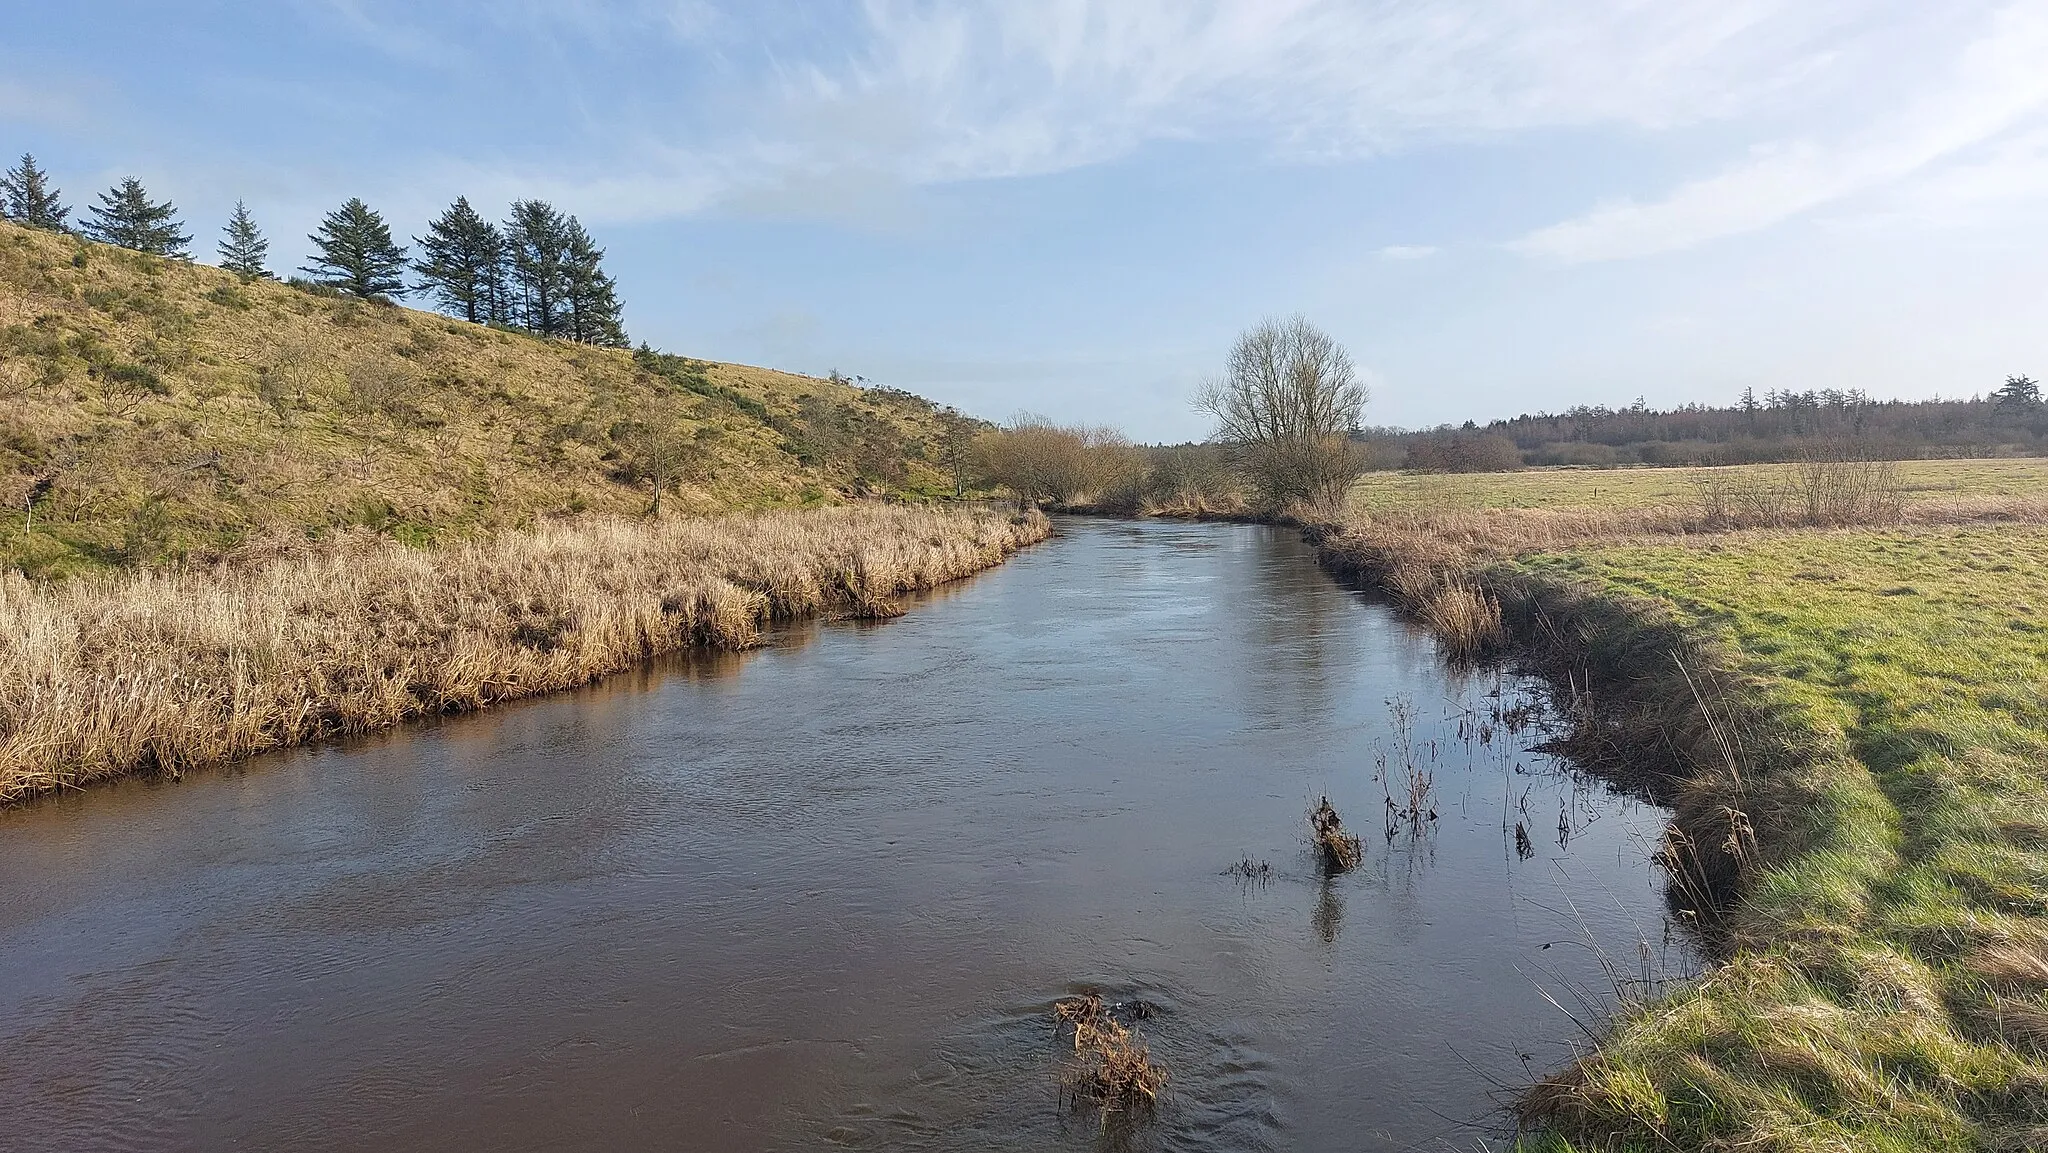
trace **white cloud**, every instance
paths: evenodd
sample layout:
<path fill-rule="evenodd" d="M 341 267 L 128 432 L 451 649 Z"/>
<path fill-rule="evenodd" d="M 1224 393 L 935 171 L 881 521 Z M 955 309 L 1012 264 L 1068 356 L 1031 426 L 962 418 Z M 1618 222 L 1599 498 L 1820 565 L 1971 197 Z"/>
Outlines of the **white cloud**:
<path fill-rule="evenodd" d="M 1113 158 L 1147 141 L 1233 135 L 1266 141 L 1283 152 L 1309 157 L 1371 154 L 1429 134 L 1488 134 L 1527 128 L 1616 123 L 1653 127 L 1730 114 L 1809 67 L 1834 19 L 1823 5 L 1753 0 L 1700 5 L 1562 2 L 1500 6 L 1358 3 L 1351 0 L 1053 0 L 1038 4 L 937 4 L 898 0 L 867 0 L 861 46 L 844 62 L 818 61 L 791 71 L 781 95 L 787 122 L 828 124 L 809 144 L 827 153 L 834 146 L 897 166 L 909 180 L 949 180 L 1042 173 Z"/>
<path fill-rule="evenodd" d="M 1582 216 L 1535 231 L 1510 245 L 1525 254 L 1570 262 L 1622 259 L 1687 248 L 1707 241 L 1762 229 L 1814 208 L 1890 186 L 1931 166 L 2042 118 L 2048 111 L 2048 73 L 2039 63 L 2048 52 L 2048 9 L 2016 4 L 1998 14 L 1987 31 L 1957 58 L 1945 85 L 1909 100 L 1901 110 L 1882 110 L 1876 122 L 1832 145 L 1799 140 L 1755 148 L 1748 162 L 1714 176 L 1694 181 L 1651 203 L 1624 201 L 1601 205 Z M 1978 195 L 2009 178 L 2031 180 L 2039 162 L 2024 155 L 2016 165 L 1979 162 L 1968 178 Z"/>
<path fill-rule="evenodd" d="M 1439 250 L 1435 246 L 1419 245 L 1395 245 L 1379 248 L 1378 255 L 1384 259 L 1400 261 L 1410 261 L 1424 259 L 1435 255 Z"/>
<path fill-rule="evenodd" d="M 1753 0 L 1646 4 L 1630 0 L 1535 0 L 1506 8 L 1474 1 L 1420 6 L 1400 0 L 954 0 L 862 0 L 850 9 L 761 4 L 712 8 L 701 0 L 647 0 L 615 6 L 568 0 L 556 5 L 501 8 L 502 17 L 540 40 L 573 30 L 597 49 L 664 42 L 678 57 L 675 73 L 710 84 L 660 96 L 660 89 L 633 88 L 611 123 L 606 200 L 635 215 L 676 215 L 704 205 L 694 174 L 689 197 L 674 195 L 676 176 L 647 153 L 700 155 L 723 188 L 711 200 L 737 204 L 830 202 L 829 188 L 843 180 L 867 189 L 1046 174 L 1113 160 L 1153 142 L 1235 140 L 1263 148 L 1284 162 L 1368 156 L 1426 140 L 1490 138 L 1532 129 L 1620 126 L 1645 132 L 1768 109 L 1843 51 L 1842 37 L 1874 19 L 1867 5 L 1840 0 Z M 325 0 L 348 11 L 371 0 Z"/>

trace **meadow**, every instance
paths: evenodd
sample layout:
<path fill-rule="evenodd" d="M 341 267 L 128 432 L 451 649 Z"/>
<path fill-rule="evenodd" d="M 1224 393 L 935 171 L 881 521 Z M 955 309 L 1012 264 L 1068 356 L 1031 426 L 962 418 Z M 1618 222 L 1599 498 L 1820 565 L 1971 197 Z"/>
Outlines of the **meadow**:
<path fill-rule="evenodd" d="M 1660 857 L 1718 961 L 1703 978 L 1657 999 L 1629 1003 L 1579 1062 L 1528 1090 L 1519 1103 L 1533 1149 L 1991 1150 L 2048 1145 L 2048 686 L 2048 467 L 2038 461 L 1921 462 L 1901 473 L 1902 498 L 1869 524 L 1719 529 L 1701 514 L 1696 479 L 1655 473 L 1550 472 L 1479 478 L 1375 478 L 1360 487 L 1352 524 L 1323 543 L 1332 566 L 1384 586 L 1467 651 L 1519 658 L 1569 687 L 1577 725 L 1569 740 L 1585 759 L 1655 793 L 1677 813 Z"/>
<path fill-rule="evenodd" d="M 1044 516 L 870 505 L 681 520 L 592 520 L 482 536 L 426 550 L 360 531 L 267 554 L 245 552 L 215 565 L 88 575 L 51 583 L 0 573 L 0 804 L 131 773 L 175 774 L 288 745 L 384 727 L 421 715 L 479 709 L 495 702 L 572 687 L 688 644 L 748 647 L 769 622 L 822 613 L 885 618 L 898 612 L 896 597 L 981 571 L 1051 532 Z"/>
<path fill-rule="evenodd" d="M 1696 501 L 1702 484 L 1716 477 L 1766 475 L 1788 471 L 1789 465 L 1733 465 L 1709 467 L 1594 469 L 1555 468 L 1468 474 L 1367 473 L 1352 489 L 1352 508 L 1368 512 L 1454 509 L 1631 508 L 1671 508 Z M 1910 503 L 1987 498 L 2048 497 L 2048 459 L 1989 459 L 1910 460 L 1897 462 L 1900 493 Z"/>

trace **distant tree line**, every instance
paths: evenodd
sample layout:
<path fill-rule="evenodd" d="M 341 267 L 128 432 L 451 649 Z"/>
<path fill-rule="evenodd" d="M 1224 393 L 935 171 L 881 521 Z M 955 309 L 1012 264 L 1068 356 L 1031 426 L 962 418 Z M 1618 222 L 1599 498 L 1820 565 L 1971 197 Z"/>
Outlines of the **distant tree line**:
<path fill-rule="evenodd" d="M 326 215 L 310 238 L 316 254 L 301 270 L 311 278 L 294 284 L 374 300 L 388 300 L 417 291 L 445 311 L 469 321 L 602 346 L 627 347 L 616 282 L 603 268 L 604 252 L 577 219 L 540 200 L 517 200 L 503 226 L 490 223 L 462 197 L 430 223 L 426 237 L 414 237 L 418 257 L 396 241 L 382 216 L 357 197 Z M 128 178 L 101 195 L 75 227 L 56 187 L 30 154 L 0 177 L 0 217 L 29 227 L 69 234 L 167 258 L 190 259 L 190 237 L 171 203 L 153 201 L 139 180 Z M 267 241 L 246 205 L 238 200 L 217 247 L 221 266 L 247 280 L 270 277 Z"/>
<path fill-rule="evenodd" d="M 1867 457 L 1891 459 L 2048 454 L 2048 413 L 2038 381 L 2016 374 L 1986 396 L 1919 401 L 1876 401 L 1860 390 L 1748 391 L 1730 407 L 1694 404 L 1658 411 L 1640 400 L 1630 407 L 1577 406 L 1560 413 L 1528 414 L 1488 423 L 1416 431 L 1371 429 L 1364 435 L 1394 448 L 1384 464 L 1419 471 L 1494 471 L 1526 465 L 1700 465 L 1799 461 L 1811 457 L 1819 447 L 1852 443 Z"/>

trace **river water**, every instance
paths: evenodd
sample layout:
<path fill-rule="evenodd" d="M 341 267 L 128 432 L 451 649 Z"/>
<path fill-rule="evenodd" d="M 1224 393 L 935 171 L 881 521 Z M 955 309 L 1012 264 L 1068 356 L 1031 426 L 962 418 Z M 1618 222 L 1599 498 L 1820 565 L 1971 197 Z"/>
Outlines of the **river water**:
<path fill-rule="evenodd" d="M 1502 1092 L 1569 1058 L 1578 1018 L 1591 1026 L 1616 983 L 1685 968 L 1647 858 L 1663 816 L 1531 751 L 1541 726 L 1511 731 L 1539 697 L 1515 678 L 1447 671 L 1427 638 L 1325 576 L 1293 533 L 1261 527 L 1081 521 L 1001 568 L 922 600 L 897 621 L 793 628 L 751 654 L 675 659 L 585 690 L 160 784 L 128 783 L 0 815 L 0 1144 L 11 1150 L 1094 1149 L 1469 1149 L 1498 1135 Z M 1060 1107 L 1051 1004 L 1092 990 L 1157 1007 L 1138 1027 L 1171 1076 L 1157 1119 L 1132 1129 Z M 1364 866 L 1327 882 L 1307 849 L 1305 813 L 1325 793 L 1366 839 Z M 1434 819 L 1386 833 L 1387 793 L 1406 801 L 1409 767 L 1434 774 Z"/>

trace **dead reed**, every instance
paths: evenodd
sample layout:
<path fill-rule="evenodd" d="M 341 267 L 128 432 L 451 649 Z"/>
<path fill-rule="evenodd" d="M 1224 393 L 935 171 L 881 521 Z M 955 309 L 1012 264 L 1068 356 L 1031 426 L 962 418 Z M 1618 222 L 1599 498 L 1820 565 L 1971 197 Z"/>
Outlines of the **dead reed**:
<path fill-rule="evenodd" d="M 1326 872 L 1332 874 L 1342 873 L 1358 866 L 1364 857 L 1360 837 L 1345 831 L 1340 817 L 1325 795 L 1308 817 L 1316 850 Z"/>
<path fill-rule="evenodd" d="M 1060 1078 L 1062 1098 L 1077 1108 L 1086 1102 L 1100 1108 L 1103 1125 L 1107 1125 L 1113 1115 L 1151 1113 L 1156 1107 L 1167 1080 L 1167 1070 L 1152 1060 L 1143 1038 L 1117 1020 L 1098 993 L 1059 1001 L 1054 1007 L 1055 1030 L 1071 1030 L 1075 1056 Z"/>
<path fill-rule="evenodd" d="M 0 803 L 133 772 L 174 773 L 299 743 L 580 685 L 660 653 L 699 643 L 735 649 L 755 644 L 764 623 L 814 614 L 894 615 L 898 596 L 979 572 L 1051 532 L 1044 517 L 868 506 L 649 523 L 608 520 L 548 526 L 424 552 L 365 534 L 200 569 L 122 574 L 44 585 L 11 573 L 0 577 Z"/>

